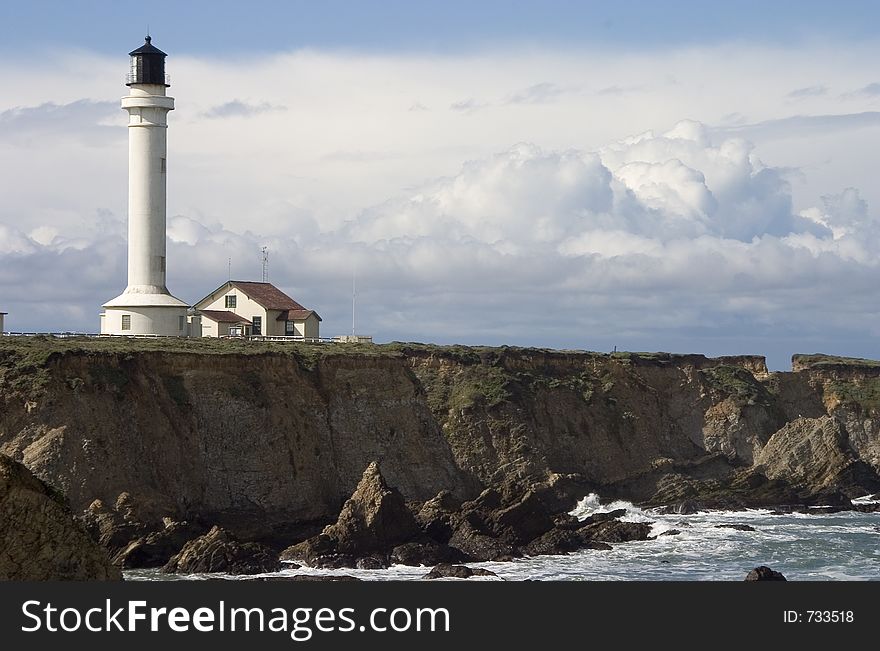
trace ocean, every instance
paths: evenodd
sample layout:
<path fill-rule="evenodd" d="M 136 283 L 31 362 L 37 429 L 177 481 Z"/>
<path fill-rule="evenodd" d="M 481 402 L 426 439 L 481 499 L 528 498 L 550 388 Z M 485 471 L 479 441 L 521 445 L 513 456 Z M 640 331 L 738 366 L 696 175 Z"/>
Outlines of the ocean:
<path fill-rule="evenodd" d="M 538 556 L 507 562 L 468 563 L 472 567 L 484 567 L 506 580 L 679 581 L 743 580 L 748 571 L 759 565 L 766 565 L 782 573 L 790 580 L 827 581 L 880 580 L 880 513 L 843 512 L 831 514 L 795 513 L 774 516 L 769 510 L 720 511 L 702 512 L 690 515 L 662 514 L 643 510 L 626 501 L 602 503 L 598 495 L 592 494 L 582 499 L 572 513 L 582 519 L 595 512 L 624 508 L 627 512 L 622 521 L 653 522 L 651 535 L 657 539 L 614 544 L 611 551 L 586 550 L 565 556 Z M 366 580 L 418 580 L 428 571 L 425 567 L 393 566 L 385 570 L 322 570 L 306 568 L 286 569 L 271 576 L 302 574 L 344 574 Z M 125 580 L 171 580 L 213 578 L 217 575 L 165 575 L 156 570 L 125 571 Z M 719 528 L 721 524 L 748 524 L 754 531 Z M 678 535 L 658 535 L 673 529 L 680 531 Z M 872 503 L 868 497 L 854 502 Z M 230 577 L 246 581 L 253 577 Z M 467 580 L 497 580 L 472 578 Z"/>

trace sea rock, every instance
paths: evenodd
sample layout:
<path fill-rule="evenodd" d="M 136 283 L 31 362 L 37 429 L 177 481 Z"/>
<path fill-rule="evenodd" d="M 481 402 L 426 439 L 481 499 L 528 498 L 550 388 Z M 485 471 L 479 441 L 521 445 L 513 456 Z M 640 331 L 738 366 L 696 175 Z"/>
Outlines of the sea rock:
<path fill-rule="evenodd" d="M 785 581 L 787 580 L 782 573 L 773 570 L 766 566 L 760 566 L 750 570 L 745 579 L 745 581 Z"/>
<path fill-rule="evenodd" d="M 423 532 L 399 491 L 387 485 L 375 461 L 368 465 L 350 499 L 345 502 L 336 522 L 326 527 L 321 534 L 284 550 L 281 555 L 282 560 L 301 560 L 314 567 L 357 567 L 359 563 L 372 567 L 388 567 L 385 558 L 394 547 L 419 537 Z"/>
<path fill-rule="evenodd" d="M 610 520 L 590 524 L 578 530 L 578 533 L 586 539 L 598 542 L 617 543 L 641 540 L 647 540 L 651 530 L 651 525 L 647 523 L 635 522 L 622 522 L 618 520 Z"/>
<path fill-rule="evenodd" d="M 352 554 L 363 554 L 375 551 L 386 551 L 401 543 L 406 542 L 419 535 L 421 531 L 400 492 L 388 486 L 381 474 L 377 463 L 372 461 L 366 469 L 359 484 L 349 500 L 343 506 L 336 523 L 325 528 L 322 534 L 335 541 L 337 552 Z"/>
<path fill-rule="evenodd" d="M 142 521 L 136 509 L 134 501 L 129 493 L 124 492 L 119 494 L 114 504 L 109 506 L 99 499 L 93 501 L 84 512 L 82 516 L 82 522 L 93 538 L 114 557 L 132 542 L 147 535 L 151 529 L 150 525 Z"/>
<path fill-rule="evenodd" d="M 473 559 L 480 561 L 496 561 L 509 560 L 520 555 L 517 547 L 500 538 L 490 536 L 482 533 L 469 522 L 465 520 L 455 531 L 449 542 L 449 546 L 454 547 Z"/>
<path fill-rule="evenodd" d="M 737 530 L 737 531 L 750 532 L 757 531 L 754 527 L 744 524 L 719 524 L 714 526 L 717 528 L 721 528 Z"/>
<path fill-rule="evenodd" d="M 583 520 L 581 522 L 581 526 L 618 519 L 626 515 L 627 511 L 626 509 L 616 509 L 609 512 L 597 512 L 592 514 Z"/>
<path fill-rule="evenodd" d="M 215 526 L 207 534 L 186 543 L 179 553 L 172 557 L 161 571 L 167 573 L 208 573 L 221 572 L 229 574 L 254 574 L 279 571 L 282 567 L 277 554 L 270 547 L 257 543 L 242 543 L 237 541 L 223 529 Z"/>
<path fill-rule="evenodd" d="M 611 546 L 605 543 L 592 540 L 577 532 L 570 529 L 556 528 L 529 542 L 522 550 L 529 556 L 546 555 L 560 555 L 584 549 L 611 550 Z"/>
<path fill-rule="evenodd" d="M 494 535 L 502 538 L 514 545 L 524 544 L 554 527 L 553 515 L 541 498 L 541 494 L 533 490 L 527 490 L 517 499 L 511 503 L 504 505 L 499 505 L 493 510 L 489 510 L 486 519 L 486 523 Z"/>
<path fill-rule="evenodd" d="M 51 580 L 122 580 L 119 569 L 112 565 L 106 551 L 93 541 L 82 525 L 75 520 L 61 494 L 38 479 L 23 465 L 4 455 L 0 455 L 0 580 L 28 581 Z"/>
<path fill-rule="evenodd" d="M 453 497 L 451 492 L 444 490 L 435 497 L 425 502 L 416 515 L 416 519 L 425 534 L 430 538 L 441 543 L 446 543 L 452 536 L 461 506 L 461 502 Z"/>
<path fill-rule="evenodd" d="M 114 564 L 126 569 L 162 567 L 176 554 L 182 549 L 187 542 L 206 533 L 206 528 L 200 524 L 187 522 L 173 522 L 169 521 L 163 529 L 138 538 L 114 555 L 113 560 Z"/>
<path fill-rule="evenodd" d="M 412 542 L 399 545 L 392 550 L 390 558 L 392 563 L 413 566 L 432 566 L 444 563 L 460 563 L 473 560 L 460 550 L 432 540 L 422 542 Z"/>
<path fill-rule="evenodd" d="M 677 529 L 670 529 L 660 533 L 658 536 L 673 536 L 680 535 L 681 531 Z"/>
<path fill-rule="evenodd" d="M 461 565 L 439 564 L 421 578 L 427 580 L 443 578 L 451 578 L 466 579 L 475 576 L 498 576 L 494 572 L 481 568 L 472 568 Z"/>

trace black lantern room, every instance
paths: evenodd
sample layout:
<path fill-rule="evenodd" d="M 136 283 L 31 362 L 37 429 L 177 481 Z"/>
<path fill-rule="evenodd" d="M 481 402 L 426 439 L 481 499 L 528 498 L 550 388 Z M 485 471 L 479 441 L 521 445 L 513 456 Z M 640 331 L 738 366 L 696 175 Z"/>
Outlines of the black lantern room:
<path fill-rule="evenodd" d="M 165 72 L 165 60 L 166 54 L 151 44 L 151 37 L 146 35 L 144 45 L 130 52 L 131 60 L 131 69 L 127 79 L 127 87 L 136 84 L 156 84 L 168 87 Z"/>

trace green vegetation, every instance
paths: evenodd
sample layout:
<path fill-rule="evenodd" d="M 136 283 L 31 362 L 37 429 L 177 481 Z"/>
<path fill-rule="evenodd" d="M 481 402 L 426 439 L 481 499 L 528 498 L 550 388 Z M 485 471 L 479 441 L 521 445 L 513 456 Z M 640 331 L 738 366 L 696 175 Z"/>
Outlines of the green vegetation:
<path fill-rule="evenodd" d="M 817 369 L 843 366 L 865 368 L 880 368 L 880 361 L 860 358 L 853 358 L 836 356 L 821 354 L 797 354 L 792 357 L 793 367 L 803 369 L 817 368 Z"/>
<path fill-rule="evenodd" d="M 752 405 L 757 404 L 768 405 L 772 400 L 767 390 L 748 370 L 737 366 L 720 365 L 701 370 L 700 372 L 709 385 L 719 393 L 733 397 L 738 403 Z"/>
<path fill-rule="evenodd" d="M 828 390 L 832 393 L 844 404 L 854 404 L 869 412 L 877 412 L 880 408 L 880 378 L 874 377 L 870 378 L 847 380 L 837 380 L 830 383 Z"/>

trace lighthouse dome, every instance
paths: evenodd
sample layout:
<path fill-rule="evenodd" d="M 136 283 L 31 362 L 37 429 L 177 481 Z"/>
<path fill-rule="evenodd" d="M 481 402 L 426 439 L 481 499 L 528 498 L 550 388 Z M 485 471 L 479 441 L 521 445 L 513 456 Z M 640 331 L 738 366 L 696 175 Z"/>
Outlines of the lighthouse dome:
<path fill-rule="evenodd" d="M 156 84 L 168 87 L 170 83 L 165 73 L 165 58 L 167 54 L 152 45 L 149 34 L 145 39 L 144 45 L 130 52 L 131 62 L 131 68 L 127 78 L 127 86 L 138 84 Z"/>

